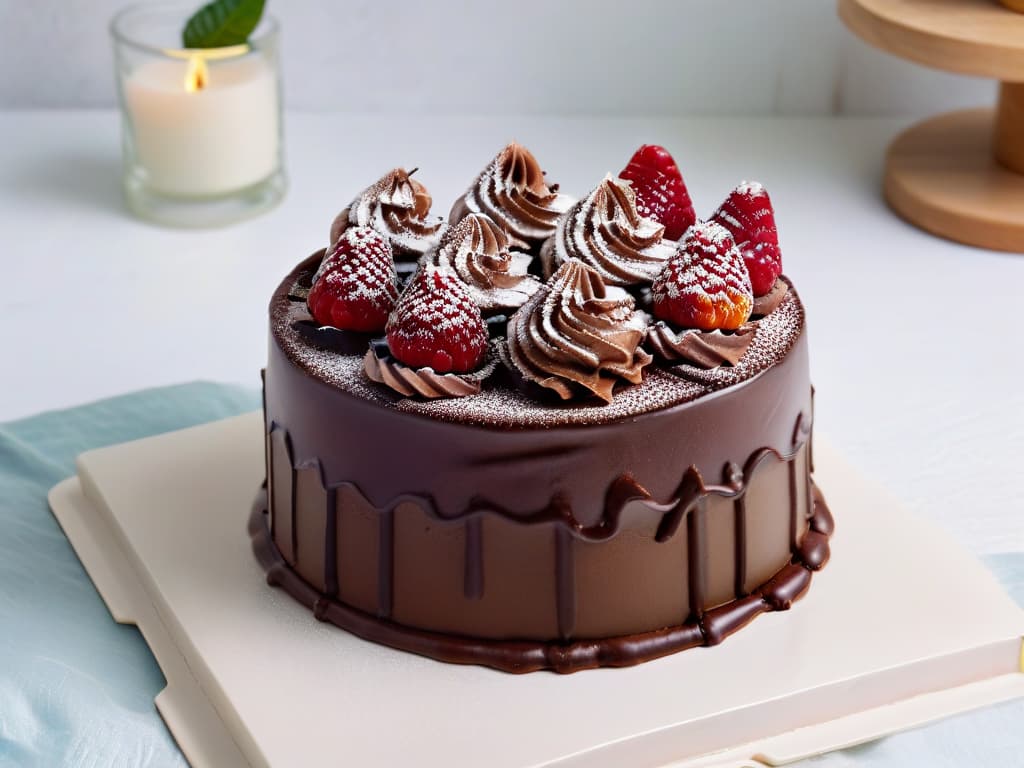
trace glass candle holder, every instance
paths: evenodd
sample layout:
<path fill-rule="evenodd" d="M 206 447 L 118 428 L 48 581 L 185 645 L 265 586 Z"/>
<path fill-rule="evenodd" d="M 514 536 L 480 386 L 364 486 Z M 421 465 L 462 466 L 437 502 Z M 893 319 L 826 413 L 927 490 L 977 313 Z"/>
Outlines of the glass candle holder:
<path fill-rule="evenodd" d="M 197 5 L 157 4 L 126 8 L 111 23 L 122 121 L 123 181 L 127 206 L 139 217 L 166 225 L 186 227 L 218 226 L 253 216 L 274 206 L 283 196 L 287 183 L 283 169 L 281 95 L 278 50 L 278 28 L 275 20 L 265 17 L 245 45 L 206 49 L 182 49 L 181 32 Z"/>

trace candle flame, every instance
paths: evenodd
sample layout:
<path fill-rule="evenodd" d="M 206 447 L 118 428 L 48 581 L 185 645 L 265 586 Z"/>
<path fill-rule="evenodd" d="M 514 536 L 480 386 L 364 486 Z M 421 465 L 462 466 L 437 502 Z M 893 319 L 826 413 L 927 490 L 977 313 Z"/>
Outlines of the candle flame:
<path fill-rule="evenodd" d="M 184 87 L 187 92 L 196 92 L 202 90 L 208 85 L 209 79 L 209 72 L 204 57 L 197 55 L 189 56 L 188 66 L 184 80 Z"/>

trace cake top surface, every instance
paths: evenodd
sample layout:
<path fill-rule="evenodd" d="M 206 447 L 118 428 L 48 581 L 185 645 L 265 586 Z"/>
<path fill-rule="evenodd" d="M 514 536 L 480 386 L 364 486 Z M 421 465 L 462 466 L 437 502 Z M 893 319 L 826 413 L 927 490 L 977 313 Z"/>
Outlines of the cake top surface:
<path fill-rule="evenodd" d="M 363 353 L 344 354 L 312 344 L 295 324 L 310 322 L 311 316 L 301 295 L 316 266 L 318 259 L 300 264 L 282 284 L 271 305 L 272 333 L 289 359 L 308 374 L 350 394 L 390 409 L 445 421 L 488 427 L 522 429 L 609 424 L 693 400 L 752 378 L 784 359 L 799 338 L 804 326 L 804 309 L 792 285 L 776 309 L 759 321 L 749 347 L 736 366 L 701 369 L 683 363 L 673 366 L 647 366 L 642 383 L 617 387 L 612 401 L 560 402 L 532 397 L 495 376 L 483 383 L 480 393 L 467 397 L 426 400 L 413 397 L 403 397 L 371 381 L 364 373 Z"/>
<path fill-rule="evenodd" d="M 448 422 L 507 429 L 538 429 L 615 423 L 688 402 L 751 379 L 784 359 L 802 334 L 805 312 L 790 281 L 782 277 L 782 256 L 770 197 L 760 183 L 742 181 L 706 221 L 698 219 L 678 166 L 664 147 L 643 144 L 617 177 L 609 174 L 577 202 L 560 192 L 528 149 L 513 142 L 505 147 L 453 205 L 446 223 L 432 216 L 428 188 L 399 167 L 359 194 L 334 220 L 329 247 L 300 263 L 278 288 L 271 305 L 271 334 L 290 361 L 309 375 L 351 395 L 396 411 Z"/>

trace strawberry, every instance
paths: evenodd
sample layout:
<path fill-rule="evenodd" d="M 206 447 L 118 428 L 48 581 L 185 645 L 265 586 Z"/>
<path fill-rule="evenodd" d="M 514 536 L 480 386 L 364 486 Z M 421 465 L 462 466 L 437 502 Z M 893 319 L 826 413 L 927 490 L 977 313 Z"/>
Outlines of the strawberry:
<path fill-rule="evenodd" d="M 745 181 L 735 188 L 710 219 L 731 231 L 749 271 L 754 295 L 761 296 L 769 293 L 782 270 L 781 254 L 772 205 L 767 192 L 760 183 Z"/>
<path fill-rule="evenodd" d="M 350 227 L 343 232 L 324 258 L 314 278 L 307 300 L 309 311 L 318 323 L 340 329 L 364 332 L 379 332 L 383 330 L 397 297 L 397 279 L 391 246 L 385 238 L 369 227 Z"/>
<path fill-rule="evenodd" d="M 680 248 L 668 262 L 652 286 L 653 309 L 655 316 L 680 328 L 694 328 L 708 331 L 718 329 L 735 330 L 749 319 L 754 304 L 750 280 L 742 258 L 729 231 L 715 222 L 699 222 L 689 229 L 680 244 Z"/>
<path fill-rule="evenodd" d="M 644 144 L 637 150 L 626 167 L 620 172 L 619 177 L 631 181 L 636 198 L 637 209 L 641 216 L 654 219 L 665 227 L 665 239 L 678 240 L 696 220 L 696 215 L 688 192 L 677 165 L 667 150 L 660 146 Z"/>
<path fill-rule="evenodd" d="M 438 373 L 468 373 L 479 367 L 483 361 L 487 350 L 489 335 L 480 311 L 452 269 L 426 263 L 421 266 L 403 291 L 387 324 L 387 341 L 392 355 L 405 365 L 415 368 L 429 367 Z"/>

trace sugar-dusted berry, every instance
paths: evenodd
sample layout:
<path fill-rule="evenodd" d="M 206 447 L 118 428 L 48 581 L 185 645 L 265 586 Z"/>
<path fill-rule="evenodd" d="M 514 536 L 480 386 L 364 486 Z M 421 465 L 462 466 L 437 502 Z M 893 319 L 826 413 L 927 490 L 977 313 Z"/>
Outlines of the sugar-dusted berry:
<path fill-rule="evenodd" d="M 642 145 L 635 153 L 626 167 L 620 172 L 619 177 L 631 181 L 636 198 L 636 207 L 641 216 L 654 219 L 665 227 L 665 239 L 677 241 L 696 220 L 696 215 L 687 189 L 679 169 L 668 151 L 659 145 Z"/>
<path fill-rule="evenodd" d="M 452 270 L 427 263 L 421 266 L 402 293 L 387 325 L 387 340 L 392 356 L 406 365 L 414 368 L 429 367 L 438 373 L 468 373 L 478 368 L 485 359 L 489 335 L 479 307 L 473 302 L 464 286 Z"/>
<path fill-rule="evenodd" d="M 383 330 L 397 297 L 397 280 L 391 247 L 385 238 L 369 227 L 352 227 L 344 231 L 325 256 L 314 278 L 307 300 L 307 305 L 315 320 L 320 324 L 346 330 L 366 332 L 378 332 Z"/>
<path fill-rule="evenodd" d="M 770 292 L 782 270 L 782 261 L 773 209 L 768 193 L 760 183 L 745 181 L 735 188 L 710 219 L 724 226 L 733 236 L 749 272 L 754 296 L 761 296 Z"/>
<path fill-rule="evenodd" d="M 725 228 L 714 222 L 699 222 L 689 229 L 680 244 L 679 250 L 668 262 L 652 286 L 653 310 L 657 317 L 679 328 L 692 328 L 709 331 L 717 329 L 735 330 L 749 319 L 753 304 L 753 295 L 747 269 L 731 235 Z"/>

